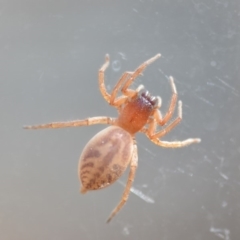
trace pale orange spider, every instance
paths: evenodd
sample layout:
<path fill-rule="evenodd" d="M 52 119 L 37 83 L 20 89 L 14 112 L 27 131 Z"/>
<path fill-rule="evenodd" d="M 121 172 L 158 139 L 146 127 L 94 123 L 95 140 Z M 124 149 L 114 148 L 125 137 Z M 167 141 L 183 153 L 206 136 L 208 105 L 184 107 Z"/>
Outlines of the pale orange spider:
<path fill-rule="evenodd" d="M 162 55 L 158 54 L 141 64 L 134 72 L 124 72 L 114 88 L 111 94 L 107 92 L 104 81 L 104 73 L 109 65 L 109 55 L 106 55 L 105 62 L 99 71 L 99 86 L 101 93 L 106 101 L 111 105 L 117 108 L 119 114 L 118 118 L 112 118 L 103 116 L 67 122 L 56 122 L 40 125 L 24 127 L 28 129 L 57 128 L 83 126 L 97 124 L 110 124 L 111 126 L 101 131 L 90 140 L 84 148 L 79 160 L 78 174 L 81 182 L 81 192 L 85 193 L 90 190 L 97 190 L 108 186 L 116 181 L 124 172 L 129 164 L 130 170 L 126 186 L 120 202 L 112 212 L 107 220 L 108 223 L 119 211 L 128 199 L 130 190 L 134 179 L 138 161 L 137 147 L 135 139 L 135 133 L 140 132 L 145 133 L 148 138 L 154 143 L 160 146 L 170 148 L 177 148 L 200 142 L 200 138 L 188 139 L 181 141 L 173 141 L 175 142 L 162 141 L 159 139 L 165 135 L 175 127 L 182 120 L 182 102 L 178 101 L 178 114 L 177 118 L 164 128 L 159 131 L 157 129 L 157 125 L 164 126 L 172 118 L 177 100 L 177 92 L 173 77 L 169 78 L 172 91 L 172 96 L 169 109 L 163 118 L 159 109 L 161 105 L 161 98 L 151 96 L 148 91 L 144 90 L 144 86 L 142 84 L 135 90 L 128 88 L 138 76 L 141 75 L 145 68 Z M 123 95 L 116 97 L 120 89 Z"/>

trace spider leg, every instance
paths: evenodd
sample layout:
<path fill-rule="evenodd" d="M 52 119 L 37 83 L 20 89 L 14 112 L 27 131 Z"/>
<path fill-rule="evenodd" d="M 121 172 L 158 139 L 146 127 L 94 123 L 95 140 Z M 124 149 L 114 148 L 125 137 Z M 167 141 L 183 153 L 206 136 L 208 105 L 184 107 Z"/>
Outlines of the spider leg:
<path fill-rule="evenodd" d="M 105 62 L 99 70 L 99 85 L 100 91 L 105 100 L 111 105 L 117 107 L 118 107 L 124 103 L 128 98 L 127 96 L 121 96 L 117 98 L 116 99 L 117 93 L 124 81 L 133 75 L 135 73 L 128 71 L 123 73 L 120 79 L 115 86 L 111 94 L 108 93 L 105 86 L 104 79 L 104 75 L 105 71 L 108 67 L 110 62 L 110 58 L 108 54 L 106 54 L 105 58 Z M 129 90 L 132 94 L 136 92 L 133 90 Z"/>
<path fill-rule="evenodd" d="M 98 116 L 100 117 L 93 117 L 81 120 L 77 120 L 65 122 L 54 122 L 45 124 L 28 126 L 24 126 L 25 129 L 36 129 L 53 128 L 59 128 L 70 127 L 74 127 L 87 126 L 97 124 L 108 124 L 112 125 L 115 121 L 115 119 L 108 117 L 102 116 Z"/>
<path fill-rule="evenodd" d="M 133 72 L 125 72 L 119 81 L 116 86 L 117 89 L 114 89 L 113 93 L 111 96 L 112 100 L 114 100 L 116 96 L 117 91 L 120 87 L 123 82 L 125 81 L 125 82 L 121 90 L 124 95 L 115 100 L 115 106 L 117 106 L 117 107 L 124 103 L 128 98 L 128 97 L 132 98 L 136 96 L 144 87 L 145 86 L 141 85 L 135 90 L 131 89 L 128 88 L 136 78 L 140 75 L 142 75 L 142 73 L 147 66 L 153 62 L 162 55 L 158 54 L 157 55 L 150 59 L 146 61 L 142 64 Z M 124 80 L 127 79 L 127 81 Z"/>
<path fill-rule="evenodd" d="M 109 103 L 110 103 L 110 95 L 107 91 L 105 86 L 105 82 L 104 73 L 107 68 L 108 68 L 109 64 L 109 56 L 107 53 L 105 57 L 105 62 L 99 70 L 98 76 L 99 80 L 99 85 L 100 91 L 105 100 Z"/>
<path fill-rule="evenodd" d="M 162 118 L 160 122 L 159 120 L 159 124 L 162 126 L 164 126 L 171 118 L 174 112 L 177 100 L 177 93 L 176 86 L 174 82 L 174 80 L 172 76 L 169 77 L 169 78 L 172 91 L 172 96 L 168 111 L 167 112 L 163 119 Z"/>
<path fill-rule="evenodd" d="M 191 138 L 181 141 L 176 141 L 172 142 L 166 141 L 161 141 L 159 138 L 163 137 L 165 135 L 173 129 L 182 119 L 182 103 L 183 102 L 179 101 L 178 108 L 178 117 L 169 125 L 165 128 L 155 133 L 157 126 L 157 122 L 156 118 L 154 118 L 147 129 L 146 128 L 141 131 L 144 132 L 151 141 L 157 145 L 168 148 L 176 148 L 183 147 L 189 145 L 193 143 L 198 143 L 202 140 L 198 138 L 191 139 L 193 138 Z M 161 116 L 160 110 L 156 109 L 158 116 Z"/>
<path fill-rule="evenodd" d="M 122 89 L 123 94 L 127 95 L 128 96 L 132 94 L 131 90 L 129 89 L 128 88 L 137 77 L 142 74 L 142 73 L 148 65 L 149 65 L 160 57 L 161 57 L 161 54 L 158 54 L 156 55 L 143 63 L 135 70 L 131 77 L 131 78 L 128 79 L 124 85 Z"/>
<path fill-rule="evenodd" d="M 170 104 L 169 109 L 163 119 L 161 112 L 158 108 L 161 106 L 161 99 L 159 96 L 159 105 L 155 110 L 153 114 L 154 120 L 155 118 L 154 122 L 151 118 L 151 120 L 148 132 L 149 132 L 151 136 L 155 130 L 156 129 L 157 123 L 162 126 L 164 126 L 171 118 L 174 112 L 176 104 L 177 98 L 177 93 L 176 88 L 173 77 L 170 76 L 170 82 L 172 90 L 172 96 Z M 181 120 L 179 117 L 174 121 L 174 126 L 172 122 L 171 125 L 170 123 L 171 127 L 167 127 L 165 132 L 167 131 L 168 132 L 178 124 Z M 182 109 L 180 109 L 181 106 L 179 106 L 179 109 L 178 108 L 179 114 L 177 115 L 182 116 Z M 180 105 L 182 104 L 179 100 L 179 105 Z M 168 131 L 166 130 L 170 128 L 170 130 Z M 144 129 L 142 132 L 146 132 Z M 163 134 L 165 135 L 167 133 Z"/>
<path fill-rule="evenodd" d="M 187 146 L 194 143 L 198 143 L 201 142 L 201 139 L 197 138 L 191 138 L 181 141 L 175 141 L 171 142 L 167 141 L 162 141 L 157 138 L 149 138 L 152 142 L 159 146 L 167 148 L 178 148 Z"/>
<path fill-rule="evenodd" d="M 177 124 L 179 124 L 182 119 L 182 103 L 180 100 L 178 103 L 178 115 L 176 119 L 163 129 L 157 132 L 155 132 L 156 130 L 156 121 L 155 119 L 154 123 L 150 124 L 149 131 L 149 135 L 153 138 L 160 138 L 167 134 L 169 132 L 174 128 L 175 128 Z M 160 117 L 160 111 L 158 110 L 157 116 Z M 155 113 L 154 116 L 156 116 Z"/>
<path fill-rule="evenodd" d="M 153 113 L 149 118 L 147 121 L 146 125 L 142 128 L 139 132 L 150 135 L 154 135 L 153 134 L 156 130 L 158 121 L 162 119 L 162 115 L 159 109 L 157 107 L 153 112 Z M 160 100 L 158 101 L 161 101 L 160 96 L 159 98 Z M 160 102 L 159 106 L 159 108 L 161 104 Z"/>
<path fill-rule="evenodd" d="M 122 96 L 118 97 L 115 101 L 114 99 L 113 107 L 114 106 L 118 108 L 122 106 L 121 105 L 125 103 L 125 102 L 130 98 L 128 97 L 133 98 L 138 95 L 138 94 L 144 87 L 143 85 L 139 85 L 137 89 L 136 90 L 130 89 L 129 88 L 127 94 L 124 94 L 127 96 Z"/>
<path fill-rule="evenodd" d="M 128 98 L 129 97 L 133 97 L 138 94 L 138 93 L 143 87 L 142 85 L 137 88 L 136 90 L 128 89 L 128 88 L 137 77 L 142 74 L 142 73 L 147 66 L 153 62 L 162 55 L 158 54 L 146 61 L 142 64 L 133 72 L 126 72 L 122 75 L 120 79 L 114 88 L 111 95 L 108 93 L 104 82 L 105 81 L 104 76 L 105 70 L 109 67 L 110 59 L 108 54 L 106 54 L 105 58 L 105 62 L 99 70 L 99 85 L 100 91 L 105 100 L 111 105 L 117 107 L 121 106 Z M 116 99 L 117 93 L 117 92 L 120 88 L 123 83 L 124 83 L 124 84 L 121 90 L 122 92 L 125 96 L 121 96 L 117 98 Z"/>
<path fill-rule="evenodd" d="M 128 199 L 131 187 L 134 180 L 137 167 L 138 163 L 138 159 L 137 146 L 135 142 L 134 147 L 133 154 L 130 165 L 130 170 L 126 186 L 123 193 L 122 197 L 119 203 L 116 207 L 112 212 L 106 222 L 109 223 L 112 219 L 120 210 L 126 202 Z"/>
<path fill-rule="evenodd" d="M 121 86 L 122 86 L 123 82 L 127 79 L 132 76 L 133 72 L 132 72 L 126 71 L 128 72 L 124 72 L 119 80 L 115 86 L 111 94 L 110 99 L 110 105 L 116 106 L 117 107 L 121 105 L 127 100 L 127 96 L 121 96 L 117 98 L 117 93 Z"/>

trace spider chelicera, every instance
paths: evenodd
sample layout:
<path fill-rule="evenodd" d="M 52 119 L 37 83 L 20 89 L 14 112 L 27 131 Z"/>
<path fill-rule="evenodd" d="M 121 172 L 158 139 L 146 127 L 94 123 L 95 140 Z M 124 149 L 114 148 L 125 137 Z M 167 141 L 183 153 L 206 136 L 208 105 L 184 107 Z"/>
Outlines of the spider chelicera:
<path fill-rule="evenodd" d="M 183 141 L 173 141 L 175 142 L 161 141 L 160 139 L 173 129 L 182 119 L 182 102 L 178 100 L 178 116 L 167 127 L 166 125 L 173 115 L 177 101 L 177 92 L 173 77 L 169 77 L 172 93 L 169 109 L 163 117 L 160 111 L 161 103 L 161 98 L 152 96 L 145 90 L 142 84 L 135 90 L 128 88 L 138 76 L 141 75 L 145 68 L 162 55 L 158 54 L 143 63 L 133 72 L 124 72 L 114 88 L 111 94 L 107 92 L 104 81 L 104 73 L 109 65 L 109 55 L 106 55 L 105 62 L 99 71 L 99 86 L 101 93 L 106 101 L 112 106 L 116 107 L 119 113 L 118 118 L 112 118 L 104 116 L 87 118 L 83 120 L 78 120 L 67 122 L 55 122 L 46 124 L 24 127 L 28 129 L 57 128 L 86 126 L 96 124 L 107 124 L 111 125 L 94 136 L 87 144 L 83 150 L 79 160 L 78 174 L 81 182 L 81 192 L 85 193 L 90 190 L 95 190 L 104 188 L 115 182 L 124 172 L 130 164 L 130 170 L 126 186 L 120 201 L 107 220 L 108 223 L 119 211 L 127 201 L 135 175 L 138 162 L 137 146 L 134 135 L 138 132 L 142 132 L 154 143 L 162 147 L 173 148 L 177 148 L 200 142 L 200 138 L 190 138 Z M 120 89 L 122 93 L 122 96 L 117 96 Z M 156 130 L 159 124 L 162 128 L 161 130 Z"/>

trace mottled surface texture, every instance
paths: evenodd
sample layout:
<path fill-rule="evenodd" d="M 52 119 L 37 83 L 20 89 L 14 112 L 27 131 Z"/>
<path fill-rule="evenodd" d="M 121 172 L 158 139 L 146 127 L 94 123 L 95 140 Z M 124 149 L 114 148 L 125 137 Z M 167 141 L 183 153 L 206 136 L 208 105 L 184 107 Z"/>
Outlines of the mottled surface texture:
<path fill-rule="evenodd" d="M 81 192 L 83 193 L 89 190 L 95 190 L 103 188 L 115 182 L 123 173 L 129 164 L 132 156 L 133 150 L 133 141 L 132 137 L 129 133 L 118 127 L 109 127 L 103 130 L 94 136 L 87 144 L 83 150 L 79 162 L 79 178 L 82 183 Z"/>

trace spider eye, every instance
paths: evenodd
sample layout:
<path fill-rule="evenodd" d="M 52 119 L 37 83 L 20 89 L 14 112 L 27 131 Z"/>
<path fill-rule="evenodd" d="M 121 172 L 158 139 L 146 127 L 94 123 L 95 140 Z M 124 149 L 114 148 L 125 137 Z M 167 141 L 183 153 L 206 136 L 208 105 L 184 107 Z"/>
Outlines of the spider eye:
<path fill-rule="evenodd" d="M 149 92 L 150 91 L 143 91 L 141 94 L 141 96 L 147 100 L 154 108 L 157 107 L 159 107 L 159 98 L 157 97 L 151 96 Z"/>
<path fill-rule="evenodd" d="M 155 107 L 158 101 L 158 99 L 156 97 L 152 96 L 150 97 L 150 101 L 154 107 Z"/>
<path fill-rule="evenodd" d="M 146 98 L 149 98 L 150 96 L 149 91 L 144 91 L 146 92 L 143 92 L 142 96 Z"/>
<path fill-rule="evenodd" d="M 147 97 L 145 96 L 146 92 L 149 92 L 145 90 L 144 87 L 145 86 L 142 86 L 139 91 L 138 93 L 138 97 L 139 96 Z"/>

